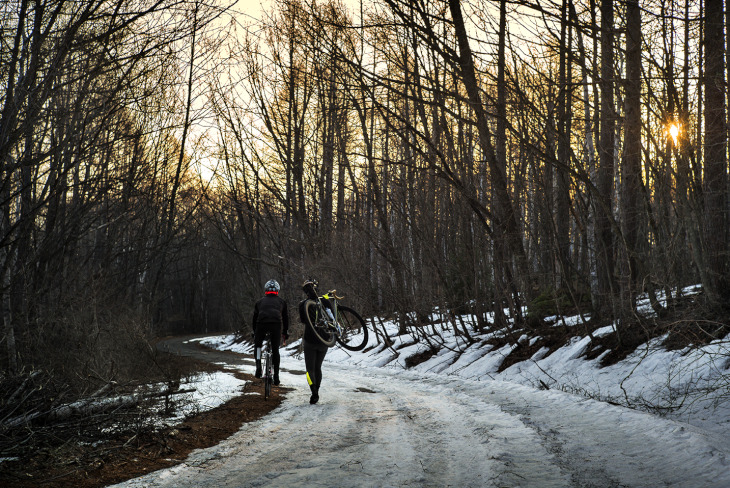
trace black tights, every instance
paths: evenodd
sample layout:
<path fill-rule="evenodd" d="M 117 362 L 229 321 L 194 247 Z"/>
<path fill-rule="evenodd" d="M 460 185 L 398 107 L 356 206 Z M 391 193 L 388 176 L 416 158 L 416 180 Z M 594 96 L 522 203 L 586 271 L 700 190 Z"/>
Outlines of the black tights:
<path fill-rule="evenodd" d="M 305 340 L 303 343 L 303 349 L 308 382 L 313 391 L 318 390 L 322 380 L 322 371 L 321 367 L 328 349 L 328 347 L 320 343 L 312 343 Z"/>

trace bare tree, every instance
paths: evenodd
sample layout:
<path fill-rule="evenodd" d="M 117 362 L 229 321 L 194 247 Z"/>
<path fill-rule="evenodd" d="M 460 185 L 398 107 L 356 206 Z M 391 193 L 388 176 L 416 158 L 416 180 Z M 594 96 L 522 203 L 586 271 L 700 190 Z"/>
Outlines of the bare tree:
<path fill-rule="evenodd" d="M 704 132 L 704 183 L 703 187 L 704 203 L 703 235 L 706 252 L 704 264 L 706 278 L 704 282 L 710 302 L 714 308 L 720 307 L 730 299 L 730 284 L 728 280 L 728 183 L 727 156 L 726 102 L 727 86 L 723 66 L 725 55 L 725 38 L 723 22 L 723 0 L 705 0 L 704 44 L 705 54 L 704 86 L 705 90 Z"/>
<path fill-rule="evenodd" d="M 600 164 L 598 168 L 597 193 L 595 198 L 596 234 L 597 288 L 593 295 L 596 311 L 606 316 L 612 316 L 612 299 L 615 291 L 614 276 L 614 247 L 612 222 L 614 183 L 615 120 L 614 93 L 615 74 L 614 69 L 614 15 L 613 0 L 603 0 L 601 4 L 601 32 L 600 125 L 599 154 Z"/>
<path fill-rule="evenodd" d="M 634 312 L 636 298 L 639 293 L 640 279 L 639 265 L 642 261 L 640 252 L 641 246 L 639 241 L 643 230 L 641 223 L 643 212 L 642 204 L 641 143 L 642 128 L 641 117 L 641 12 L 638 0 L 631 0 L 626 3 L 627 28 L 626 33 L 626 61 L 627 71 L 625 105 L 624 140 L 624 150 L 622 170 L 621 208 L 623 247 L 624 253 L 621 265 L 621 312 L 624 317 Z"/>
<path fill-rule="evenodd" d="M 157 238 L 163 220 L 157 210 L 171 200 L 166 178 L 173 147 L 179 157 L 181 148 L 170 135 L 171 124 L 164 98 L 178 82 L 169 56 L 190 31 L 186 23 L 169 14 L 170 3 L 162 1 L 109 2 L 15 1 L 3 5 L 3 41 L 14 47 L 0 55 L 0 76 L 7 89 L 0 96 L 0 158 L 2 182 L 2 221 L 0 227 L 3 317 L 8 348 L 7 368 L 15 369 L 18 347 L 26 364 L 53 363 L 58 347 L 47 349 L 47 345 L 61 340 L 89 346 L 88 355 L 79 355 L 79 368 L 112 364 L 98 336 L 89 332 L 89 328 L 107 331 L 114 307 L 127 308 L 130 319 L 152 304 L 156 293 L 140 294 L 141 283 L 149 283 L 148 265 L 162 249 Z M 181 171 L 176 180 L 180 194 L 191 186 L 189 177 Z M 101 302 L 110 315 L 98 312 Z"/>

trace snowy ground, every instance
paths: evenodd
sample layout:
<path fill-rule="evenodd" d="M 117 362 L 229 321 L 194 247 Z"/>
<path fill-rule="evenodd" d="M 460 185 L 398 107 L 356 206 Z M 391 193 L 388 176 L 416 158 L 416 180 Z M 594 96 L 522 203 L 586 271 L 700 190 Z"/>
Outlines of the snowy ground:
<path fill-rule="evenodd" d="M 327 355 L 320 405 L 308 405 L 309 390 L 301 373 L 303 362 L 292 345 L 282 359 L 282 383 L 294 388 L 280 407 L 264 419 L 247 425 L 219 446 L 194 452 L 184 464 L 117 485 L 121 487 L 162 487 L 195 486 L 200 488 L 266 486 L 299 487 L 309 486 L 352 487 L 368 486 L 579 487 L 730 487 L 730 413 L 721 395 L 727 395 L 727 385 L 712 396 L 695 390 L 721 381 L 727 365 L 726 345 L 719 342 L 693 354 L 668 353 L 649 345 L 616 366 L 599 369 L 594 361 L 579 359 L 588 341 L 578 336 L 571 344 L 545 358 L 539 352 L 532 360 L 496 373 L 505 351 L 492 351 L 482 348 L 467 349 L 459 355 L 451 351 L 465 346 L 447 335 L 442 353 L 408 371 L 404 367 L 404 359 L 423 348 L 419 345 L 401 347 L 398 337 L 394 349 L 373 348 L 364 353 L 350 353 L 335 347 Z M 683 407 L 668 417 L 612 404 L 598 399 L 612 399 L 635 404 L 668 405 L 684 398 Z M 220 336 L 203 341 L 212 347 L 250 353 L 250 346 L 231 344 L 231 337 Z M 540 381 L 550 386 L 550 390 L 539 389 Z"/>
<path fill-rule="evenodd" d="M 224 403 L 234 396 L 239 394 L 245 382 L 237 378 L 232 374 L 225 372 L 214 372 L 210 373 L 200 373 L 184 380 L 181 383 L 181 390 L 192 390 L 188 393 L 175 395 L 176 407 L 173 416 L 165 419 L 165 423 L 172 424 L 181 422 L 186 418 L 198 412 L 210 410 Z"/>

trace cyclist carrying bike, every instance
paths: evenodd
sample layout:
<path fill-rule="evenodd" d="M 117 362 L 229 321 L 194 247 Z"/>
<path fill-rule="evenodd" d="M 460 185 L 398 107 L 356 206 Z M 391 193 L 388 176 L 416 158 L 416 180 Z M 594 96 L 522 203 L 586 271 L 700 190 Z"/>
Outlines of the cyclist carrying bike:
<path fill-rule="evenodd" d="M 281 338 L 288 339 L 289 319 L 287 302 L 279 296 L 280 286 L 276 280 L 271 279 L 264 285 L 265 296 L 255 303 L 252 326 L 254 334 L 256 369 L 255 375 L 258 379 L 262 376 L 261 355 L 263 342 L 268 331 L 270 338 L 273 354 L 274 376 L 274 385 L 280 385 L 279 375 L 280 357 L 279 350 Z"/>
<path fill-rule="evenodd" d="M 305 313 L 302 306 L 304 302 L 300 303 L 300 318 L 305 325 L 303 340 L 303 348 L 306 370 L 306 377 L 312 393 L 310 399 L 310 404 L 316 404 L 319 399 L 319 389 L 321 385 L 322 377 L 322 371 L 321 367 L 328 349 L 316 336 L 311 328 L 306 326 L 306 317 L 301 314 Z M 308 299 L 317 300 L 317 281 L 309 279 L 304 282 L 302 288 Z M 328 310 L 332 307 L 327 300 L 325 304 Z"/>

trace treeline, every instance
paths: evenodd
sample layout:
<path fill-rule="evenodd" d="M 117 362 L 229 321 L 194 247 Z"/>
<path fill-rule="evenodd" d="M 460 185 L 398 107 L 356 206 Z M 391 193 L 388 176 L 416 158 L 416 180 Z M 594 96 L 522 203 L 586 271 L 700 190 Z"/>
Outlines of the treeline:
<path fill-rule="evenodd" d="M 404 327 L 423 320 L 434 306 L 465 307 L 476 313 L 482 327 L 529 326 L 540 311 L 580 313 L 587 320 L 618 320 L 624 328 L 641 327 L 635 297 L 646 292 L 658 317 L 666 317 L 682 302 L 681 287 L 701 282 L 704 292 L 696 317 L 723 322 L 730 294 L 728 283 L 728 181 L 725 28 L 728 20 L 721 1 L 656 2 L 652 1 L 508 2 L 457 1 L 313 2 L 275 1 L 269 16 L 249 30 L 245 40 L 230 50 L 237 56 L 214 100 L 220 129 L 219 209 L 231 250 L 262 260 L 244 260 L 244 273 L 260 284 L 269 275 L 279 276 L 294 289 L 309 274 L 349 292 L 364 312 L 398 312 Z"/>
<path fill-rule="evenodd" d="M 0 66 L 0 265 L 3 332 L 2 369 L 9 373 L 51 368 L 74 382 L 120 380 L 133 376 L 152 355 L 145 339 L 173 322 L 206 317 L 191 297 L 198 296 L 201 252 L 189 250 L 205 241 L 201 185 L 191 168 L 198 142 L 193 131 L 195 98 L 201 94 L 193 84 L 199 69 L 196 33 L 212 30 L 222 11 L 202 2 L 171 0 L 19 0 L 0 2 L 1 31 Z"/>
<path fill-rule="evenodd" d="M 383 2 L 274 0 L 253 21 L 244 5 L 216 5 L 194 0 L 18 0 L 2 3 L 2 48 L 0 52 L 1 268 L 4 364 L 7 370 L 73 362 L 73 371 L 108 378 L 129 367 L 124 352 L 159 334 L 243 329 L 266 279 L 277 278 L 292 306 L 299 300 L 301 281 L 315 276 L 325 289 L 336 288 L 363 314 L 396 314 L 404 330 L 425 321 L 433 306 L 475 312 L 480 327 L 536 327 L 542 314 L 570 311 L 595 320 L 618 320 L 625 328 L 639 327 L 635 297 L 647 292 L 659 317 L 671 315 L 684 285 L 703 283 L 702 318 L 723 322 L 728 305 L 728 135 L 725 33 L 728 17 L 721 0 L 667 2 L 651 1 L 508 2 L 387 0 Z M 458 332 L 469 335 L 470 329 L 455 321 Z"/>

